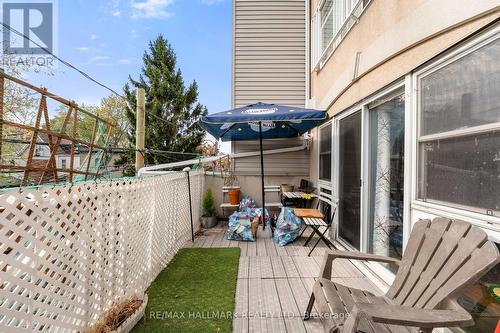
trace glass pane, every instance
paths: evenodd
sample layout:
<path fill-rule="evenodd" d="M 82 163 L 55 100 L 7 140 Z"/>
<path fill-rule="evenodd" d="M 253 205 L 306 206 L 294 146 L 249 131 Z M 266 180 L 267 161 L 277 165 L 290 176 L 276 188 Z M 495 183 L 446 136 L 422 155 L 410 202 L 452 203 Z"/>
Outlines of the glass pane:
<path fill-rule="evenodd" d="M 500 95 L 497 90 L 500 84 L 500 39 L 432 73 L 421 80 L 422 134 L 424 135 L 471 127 L 500 121 Z"/>
<path fill-rule="evenodd" d="M 319 178 L 322 180 L 331 181 L 331 164 L 332 160 L 331 158 L 332 136 L 332 126 L 331 124 L 321 129 L 320 130 L 320 144 L 319 161 L 320 165 L 319 174 Z"/>
<path fill-rule="evenodd" d="M 361 165 L 361 114 L 357 113 L 344 119 L 340 120 L 339 147 L 339 236 L 357 249 L 359 249 L 360 243 L 360 201 L 361 189 L 360 185 Z"/>
<path fill-rule="evenodd" d="M 329 1 L 327 0 L 323 6 L 321 10 L 321 50 L 324 51 L 328 46 L 333 37 L 334 33 L 334 22 L 333 5 L 333 1 Z"/>
<path fill-rule="evenodd" d="M 473 208 L 486 214 L 486 210 L 491 210 L 490 214 L 499 213 L 500 207 L 500 131 L 483 134 L 421 143 L 420 148 L 422 163 L 419 188 L 419 198 L 442 201 Z"/>
<path fill-rule="evenodd" d="M 370 140 L 371 153 L 370 164 L 371 168 L 370 205 L 370 214 L 368 235 L 369 239 L 369 252 L 379 255 L 401 258 L 402 254 L 403 232 L 403 208 L 404 186 L 404 108 L 404 94 L 372 109 L 370 113 Z M 392 271 L 397 271 L 397 267 L 389 267 Z"/>

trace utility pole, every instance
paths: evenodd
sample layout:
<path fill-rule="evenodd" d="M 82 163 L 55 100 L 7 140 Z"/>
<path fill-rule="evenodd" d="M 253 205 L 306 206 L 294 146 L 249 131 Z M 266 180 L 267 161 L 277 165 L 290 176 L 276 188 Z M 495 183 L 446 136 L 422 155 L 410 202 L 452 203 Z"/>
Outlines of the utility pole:
<path fill-rule="evenodd" d="M 136 169 L 137 174 L 141 168 L 144 167 L 144 153 L 143 151 L 145 147 L 145 92 L 144 88 L 138 88 L 136 94 L 137 105 L 136 116 L 136 161 L 135 165 Z"/>

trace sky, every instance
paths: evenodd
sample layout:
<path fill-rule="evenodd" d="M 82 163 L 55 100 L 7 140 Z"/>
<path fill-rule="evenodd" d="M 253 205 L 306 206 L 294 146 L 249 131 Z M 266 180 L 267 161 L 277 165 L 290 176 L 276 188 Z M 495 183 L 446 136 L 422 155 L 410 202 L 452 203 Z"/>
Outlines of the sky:
<path fill-rule="evenodd" d="M 178 66 L 182 71 L 186 85 L 196 79 L 199 86 L 199 101 L 208 107 L 209 113 L 227 110 L 231 105 L 231 35 L 232 31 L 231 14 L 231 0 L 57 0 L 57 26 L 58 40 L 57 55 L 113 89 L 121 93 L 129 75 L 137 79 L 142 67 L 142 57 L 148 46 L 148 42 L 162 33 L 172 45 L 177 54 Z M 101 98 L 108 96 L 110 92 L 90 81 L 66 66 L 59 64 L 51 77 L 45 73 L 28 73 L 25 79 L 38 86 L 44 86 L 50 91 L 67 99 L 73 100 L 80 104 L 98 104 Z"/>

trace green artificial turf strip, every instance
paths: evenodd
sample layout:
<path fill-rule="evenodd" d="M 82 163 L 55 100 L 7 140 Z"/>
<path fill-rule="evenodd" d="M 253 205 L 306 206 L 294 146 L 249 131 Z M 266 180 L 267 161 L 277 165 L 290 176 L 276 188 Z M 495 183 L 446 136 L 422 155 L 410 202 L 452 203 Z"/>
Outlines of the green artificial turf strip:
<path fill-rule="evenodd" d="M 144 317 L 132 331 L 133 333 L 174 332 L 232 332 L 232 319 L 229 314 L 234 313 L 236 285 L 240 252 L 239 248 L 188 248 L 180 250 L 174 258 L 160 274 L 147 290 L 149 299 Z"/>

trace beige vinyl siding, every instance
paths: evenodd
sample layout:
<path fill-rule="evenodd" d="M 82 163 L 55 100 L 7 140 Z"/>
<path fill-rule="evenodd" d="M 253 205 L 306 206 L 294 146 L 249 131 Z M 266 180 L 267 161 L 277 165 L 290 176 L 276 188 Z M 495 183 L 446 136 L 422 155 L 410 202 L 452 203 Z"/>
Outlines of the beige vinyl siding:
<path fill-rule="evenodd" d="M 260 101 L 269 103 L 286 104 L 296 106 L 304 106 L 305 96 L 306 60 L 305 0 L 234 0 L 234 14 L 233 97 L 233 107 L 240 107 Z"/>
<path fill-rule="evenodd" d="M 240 107 L 258 102 L 272 103 L 303 107 L 305 103 L 306 77 L 306 59 L 305 0 L 234 0 L 233 73 L 233 107 Z M 307 176 L 309 172 L 309 160 L 308 151 L 302 151 L 264 156 L 266 175 L 291 176 Z M 260 175 L 260 156 L 244 158 L 235 159 L 235 169 L 239 175 Z M 299 146 L 303 143 L 301 137 L 290 140 L 264 140 L 264 150 Z M 235 153 L 242 152 L 259 151 L 259 143 L 254 141 L 233 142 L 232 149 Z"/>
<path fill-rule="evenodd" d="M 276 154 L 264 155 L 265 176 L 304 176 L 306 179 L 309 175 L 309 152 L 305 150 Z M 239 158 L 235 159 L 235 169 L 238 175 L 260 175 L 260 156 L 253 156 L 251 157 Z M 302 138 L 294 138 L 292 139 L 283 139 L 263 140 L 264 150 L 268 150 L 292 147 L 299 147 L 303 143 Z M 251 152 L 259 150 L 259 143 L 254 141 L 240 141 L 233 146 L 235 153 Z"/>

